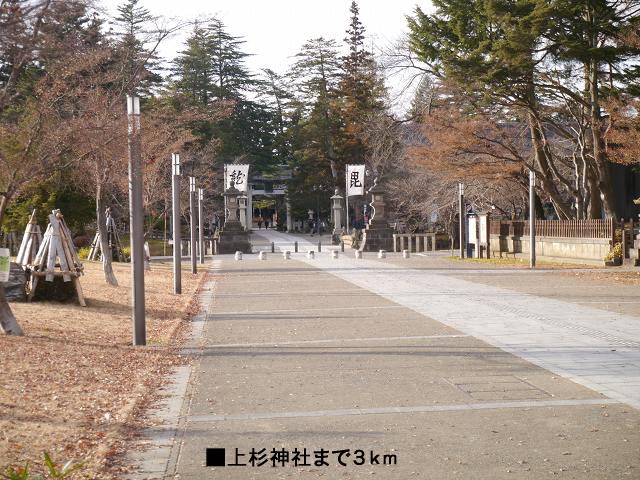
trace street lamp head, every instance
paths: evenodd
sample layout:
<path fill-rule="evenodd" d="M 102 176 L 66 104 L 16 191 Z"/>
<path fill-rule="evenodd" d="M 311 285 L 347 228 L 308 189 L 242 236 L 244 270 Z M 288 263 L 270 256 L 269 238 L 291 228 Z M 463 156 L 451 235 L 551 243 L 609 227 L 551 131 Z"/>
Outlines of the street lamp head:
<path fill-rule="evenodd" d="M 198 188 L 198 197 L 201 202 L 203 199 L 203 188 Z"/>
<path fill-rule="evenodd" d="M 195 192 L 196 190 L 196 181 L 195 177 L 191 176 L 189 178 L 189 182 L 190 192 Z"/>
<path fill-rule="evenodd" d="M 172 171 L 173 175 L 180 175 L 180 155 L 176 153 L 175 153 L 173 154 L 172 155 Z"/>
<path fill-rule="evenodd" d="M 459 189 L 459 193 L 460 195 L 464 195 L 464 183 L 460 182 L 458 183 Z"/>
<path fill-rule="evenodd" d="M 140 101 L 139 97 L 127 95 L 127 113 L 130 115 L 140 115 Z"/>

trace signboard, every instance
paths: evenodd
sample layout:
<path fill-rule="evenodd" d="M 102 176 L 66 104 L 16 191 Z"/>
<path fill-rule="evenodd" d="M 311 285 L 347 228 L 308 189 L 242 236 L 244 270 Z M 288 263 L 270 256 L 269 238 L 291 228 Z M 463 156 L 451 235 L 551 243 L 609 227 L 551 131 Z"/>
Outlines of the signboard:
<path fill-rule="evenodd" d="M 229 187 L 232 181 L 235 188 L 242 192 L 247 192 L 249 164 L 240 165 L 229 164 L 224 166 L 224 190 L 226 191 Z"/>
<path fill-rule="evenodd" d="M 365 165 L 347 165 L 346 188 L 347 196 L 360 195 L 364 195 L 364 185 L 365 169 Z"/>
<path fill-rule="evenodd" d="M 468 243 L 473 244 L 477 243 L 476 242 L 476 216 L 471 216 L 473 217 L 469 217 L 468 226 Z"/>
<path fill-rule="evenodd" d="M 480 215 L 479 219 L 480 227 L 480 243 L 482 244 L 486 244 L 487 242 L 487 216 L 485 215 Z"/>
<path fill-rule="evenodd" d="M 0 248 L 0 282 L 6 282 L 9 280 L 10 266 L 10 253 L 9 249 L 5 248 Z"/>

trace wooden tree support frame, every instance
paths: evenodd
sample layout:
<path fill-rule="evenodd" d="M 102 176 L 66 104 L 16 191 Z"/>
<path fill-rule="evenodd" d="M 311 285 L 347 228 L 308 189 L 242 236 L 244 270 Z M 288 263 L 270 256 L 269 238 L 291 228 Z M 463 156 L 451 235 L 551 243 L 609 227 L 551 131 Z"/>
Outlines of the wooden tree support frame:
<path fill-rule="evenodd" d="M 27 266 L 30 276 L 27 301 L 31 302 L 34 296 L 39 282 L 41 278 L 49 282 L 53 282 L 55 277 L 62 277 L 65 282 L 73 281 L 80 306 L 86 306 L 79 278 L 83 273 L 84 268 L 79 259 L 71 238 L 71 234 L 65 222 L 60 210 L 53 210 L 49 217 L 49 222 L 41 245 L 33 262 Z"/>
<path fill-rule="evenodd" d="M 111 214 L 110 208 L 106 208 L 106 225 L 108 245 L 112 250 L 114 252 L 113 259 L 119 262 L 126 262 L 126 259 L 115 222 Z M 88 259 L 94 261 L 101 259 L 101 251 L 100 234 L 98 229 L 95 235 L 89 251 Z"/>
<path fill-rule="evenodd" d="M 36 210 L 34 209 L 25 230 L 21 245 L 16 258 L 16 262 L 24 268 L 26 268 L 29 264 L 33 264 L 37 255 L 37 253 L 42 243 L 42 234 L 36 219 Z"/>

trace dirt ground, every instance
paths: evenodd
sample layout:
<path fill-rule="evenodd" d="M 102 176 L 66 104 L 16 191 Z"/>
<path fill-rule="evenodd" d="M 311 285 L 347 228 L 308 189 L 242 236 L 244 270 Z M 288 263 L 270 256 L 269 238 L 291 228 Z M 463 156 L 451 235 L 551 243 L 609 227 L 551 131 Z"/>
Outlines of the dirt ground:
<path fill-rule="evenodd" d="M 25 333 L 25 337 L 0 337 L 0 473 L 10 465 L 18 467 L 29 461 L 29 470 L 42 471 L 43 452 L 48 452 L 56 462 L 63 463 L 72 460 L 83 463 L 83 468 L 72 478 L 120 478 L 126 466 L 121 464 L 122 456 L 141 424 L 142 414 L 153 398 L 166 370 L 176 364 L 185 361 L 175 351 L 189 324 L 188 320 L 197 309 L 195 295 L 206 274 L 193 275 L 183 270 L 183 292 L 181 296 L 173 295 L 171 263 L 152 263 L 152 271 L 145 274 L 147 338 L 147 347 L 132 347 L 132 333 L 130 299 L 130 264 L 113 264 L 120 286 L 111 288 L 104 281 L 100 263 L 87 261 L 81 281 L 88 306 L 43 302 L 29 304 L 12 302 L 11 306 Z"/>

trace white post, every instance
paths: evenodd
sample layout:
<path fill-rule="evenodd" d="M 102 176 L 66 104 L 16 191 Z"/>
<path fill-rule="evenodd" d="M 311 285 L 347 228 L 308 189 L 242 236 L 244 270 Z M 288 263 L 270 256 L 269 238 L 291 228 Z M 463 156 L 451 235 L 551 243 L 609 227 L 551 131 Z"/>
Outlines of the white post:
<path fill-rule="evenodd" d="M 247 214 L 247 219 L 246 221 L 247 225 L 246 227 L 249 232 L 252 228 L 253 222 L 253 213 L 252 184 L 248 182 L 247 187 L 247 210 L 246 208 Z"/>
<path fill-rule="evenodd" d="M 345 230 L 348 235 L 351 233 L 349 218 L 349 203 L 348 199 L 349 199 L 348 177 L 348 175 L 345 175 L 345 201 L 346 211 L 345 222 L 346 220 Z"/>
<path fill-rule="evenodd" d="M 198 188 L 198 237 L 200 263 L 204 265 L 205 261 L 204 238 L 203 221 L 203 213 L 202 209 L 203 195 L 203 188 Z"/>
<path fill-rule="evenodd" d="M 529 175 L 530 184 L 529 189 L 529 204 L 530 210 L 529 214 L 530 234 L 530 268 L 534 268 L 536 266 L 535 223 L 535 171 L 530 170 Z"/>
<path fill-rule="evenodd" d="M 133 345 L 146 345 L 145 309 L 144 282 L 144 230 L 143 191 L 143 179 L 140 132 L 140 106 L 139 97 L 127 95 L 128 124 L 129 190 L 130 217 L 130 233 L 132 280 L 132 305 Z"/>
<path fill-rule="evenodd" d="M 465 255 L 465 223 L 464 200 L 464 184 L 460 182 L 459 185 L 459 257 L 462 259 Z"/>
<path fill-rule="evenodd" d="M 190 175 L 189 180 L 190 215 L 190 252 L 192 271 L 193 275 L 197 273 L 197 244 L 196 227 L 197 217 L 196 194 L 196 178 Z"/>
<path fill-rule="evenodd" d="M 172 217 L 173 239 L 173 261 L 174 283 L 174 294 L 181 294 L 181 262 L 182 250 L 181 227 L 180 196 L 180 158 L 178 154 L 172 154 Z"/>

